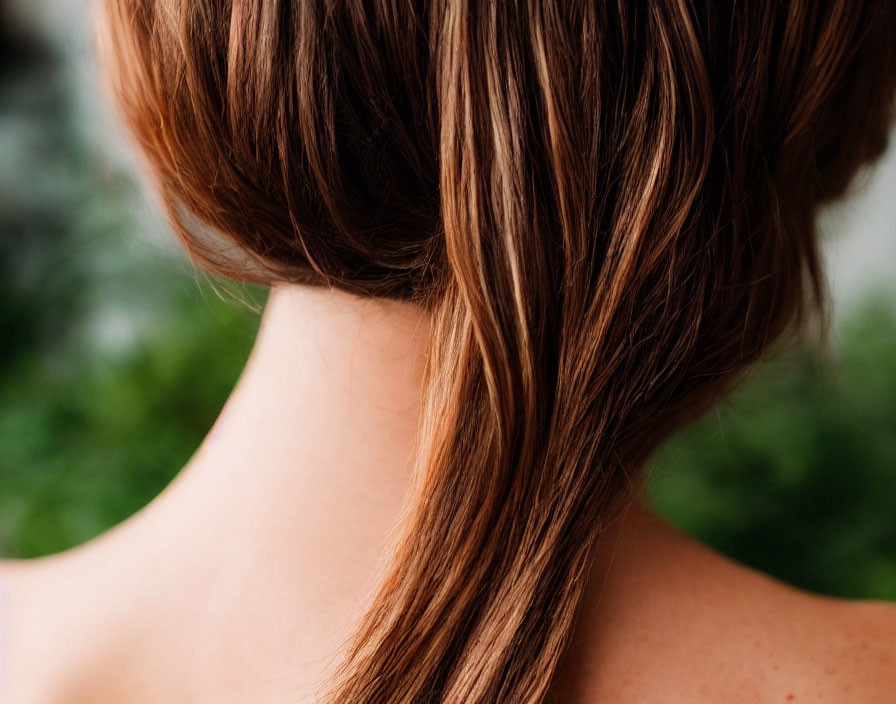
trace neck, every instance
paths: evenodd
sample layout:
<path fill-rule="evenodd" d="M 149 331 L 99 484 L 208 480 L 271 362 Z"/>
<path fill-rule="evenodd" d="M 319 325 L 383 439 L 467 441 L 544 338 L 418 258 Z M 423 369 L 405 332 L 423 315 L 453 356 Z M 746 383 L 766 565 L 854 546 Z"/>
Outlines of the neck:
<path fill-rule="evenodd" d="M 199 518 L 213 524 L 216 534 L 233 529 L 241 540 L 290 543 L 306 527 L 316 536 L 323 530 L 375 536 L 397 515 L 412 473 L 430 321 L 423 310 L 408 303 L 358 298 L 342 292 L 287 285 L 272 290 L 252 354 L 241 377 L 215 425 L 184 472 L 166 491 L 173 500 L 183 494 L 186 508 L 196 503 L 201 492 L 210 511 Z"/>
<path fill-rule="evenodd" d="M 332 571 L 320 574 L 321 580 L 367 588 L 374 586 L 386 542 L 394 533 L 411 482 L 419 423 L 430 321 L 422 309 L 406 303 L 358 298 L 341 292 L 292 286 L 272 290 L 255 346 L 239 381 L 214 427 L 186 468 L 149 509 L 144 534 L 158 542 L 161 524 L 189 563 L 202 554 L 216 560 L 219 545 L 228 554 L 241 545 L 254 569 L 264 569 L 263 561 L 284 565 L 332 564 Z M 647 508 L 639 497 L 637 510 L 614 522 L 611 534 L 641 520 Z"/>
<path fill-rule="evenodd" d="M 266 574 L 272 582 L 301 578 L 307 584 L 313 566 L 315 581 L 356 594 L 374 584 L 384 547 L 395 528 L 412 476 L 429 330 L 428 316 L 419 308 L 406 303 L 358 298 L 345 293 L 297 286 L 273 288 L 251 356 L 219 419 L 186 467 L 153 502 L 123 524 L 68 554 L 92 556 L 104 564 L 112 553 L 122 573 L 138 578 L 150 569 L 158 580 L 184 589 L 184 574 L 195 575 L 199 590 L 205 590 L 211 576 L 232 584 Z"/>
<path fill-rule="evenodd" d="M 95 622 L 116 623 L 109 633 L 126 634 L 133 661 L 118 663 L 123 689 L 130 676 L 150 668 L 178 673 L 177 677 L 230 683 L 233 676 L 255 676 L 243 667 L 244 661 L 263 662 L 266 675 L 298 683 L 319 683 L 329 664 L 317 665 L 324 653 L 335 653 L 353 631 L 361 610 L 377 585 L 411 484 L 431 323 L 423 310 L 410 304 L 364 299 L 333 291 L 287 286 L 272 290 L 253 352 L 215 427 L 183 471 L 155 501 L 117 529 L 71 553 L 87 559 L 64 561 L 59 583 L 83 583 L 82 601 L 68 610 L 78 615 L 73 631 L 89 630 Z M 639 556 L 647 535 L 666 529 L 644 519 L 644 510 L 632 510 L 612 522 L 596 559 L 597 595 L 629 595 L 626 582 L 660 560 L 628 563 L 622 555 Z M 191 674 L 183 669 L 197 646 L 206 654 L 207 664 Z M 155 702 L 174 699 L 170 690 L 160 690 Z M 610 580 L 607 569 L 613 560 L 619 568 Z M 235 618 L 241 638 L 233 640 Z M 620 544 L 613 535 L 629 536 Z"/>
<path fill-rule="evenodd" d="M 375 473 L 381 480 L 404 478 L 409 469 L 407 461 L 412 450 L 419 416 L 429 323 L 424 310 L 403 302 L 363 299 L 342 292 L 286 285 L 272 289 L 254 349 L 240 379 L 217 422 L 190 466 L 218 466 L 221 461 L 234 468 L 233 458 L 243 459 L 259 470 L 239 467 L 245 482 L 263 472 L 285 472 L 297 478 L 331 464 L 351 465 L 355 471 Z M 358 459 L 391 459 L 395 451 L 402 455 L 402 461 L 364 467 L 355 464 Z"/>

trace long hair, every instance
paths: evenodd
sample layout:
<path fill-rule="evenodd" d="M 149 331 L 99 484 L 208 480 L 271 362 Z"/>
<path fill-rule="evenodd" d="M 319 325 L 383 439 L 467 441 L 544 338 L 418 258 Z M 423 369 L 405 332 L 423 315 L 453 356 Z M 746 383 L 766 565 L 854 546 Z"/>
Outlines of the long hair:
<path fill-rule="evenodd" d="M 896 80 L 896 3 L 871 0 L 755 0 L 725 3 L 714 0 L 488 0 L 104 0 L 99 37 L 110 83 L 143 153 L 174 228 L 198 262 L 236 279 L 329 286 L 359 295 L 410 300 L 432 314 L 433 328 L 413 497 L 389 565 L 330 685 L 325 701 L 344 704 L 543 702 L 571 630 L 596 544 L 616 504 L 657 446 L 677 428 L 706 411 L 773 342 L 823 306 L 824 284 L 817 254 L 815 216 L 820 205 L 844 192 L 857 169 L 885 149 Z"/>

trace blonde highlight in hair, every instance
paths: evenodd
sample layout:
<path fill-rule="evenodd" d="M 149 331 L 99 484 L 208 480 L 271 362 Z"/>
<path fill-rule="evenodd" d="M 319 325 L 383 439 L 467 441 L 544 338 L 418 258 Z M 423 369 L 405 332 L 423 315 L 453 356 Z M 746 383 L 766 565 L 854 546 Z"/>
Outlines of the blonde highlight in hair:
<path fill-rule="evenodd" d="M 824 301 L 814 222 L 819 205 L 843 193 L 859 167 L 883 151 L 891 118 L 896 70 L 893 3 L 852 0 L 728 3 L 693 0 L 614 2 L 432 0 L 104 0 L 99 36 L 110 83 L 147 161 L 176 231 L 199 262 L 233 278 L 333 286 L 361 295 L 410 300 L 432 312 L 434 322 L 414 498 L 381 585 L 350 643 L 325 701 L 347 704 L 544 702 L 573 625 L 597 539 L 648 457 L 670 433 L 717 402 L 744 368 Z M 252 264 L 234 263 L 218 241 L 197 235 L 199 223 L 250 256 Z"/>

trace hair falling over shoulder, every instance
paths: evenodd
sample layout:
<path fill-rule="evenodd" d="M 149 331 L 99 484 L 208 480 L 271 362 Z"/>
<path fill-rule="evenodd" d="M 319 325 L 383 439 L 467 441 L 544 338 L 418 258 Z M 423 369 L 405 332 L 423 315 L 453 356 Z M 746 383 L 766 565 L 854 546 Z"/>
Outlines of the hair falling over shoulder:
<path fill-rule="evenodd" d="M 489 0 L 101 0 L 98 38 L 108 80 L 143 153 L 174 228 L 198 262 L 232 278 L 338 287 L 359 295 L 407 299 L 432 312 L 434 324 L 414 500 L 387 571 L 324 700 L 343 704 L 544 702 L 572 626 L 593 550 L 614 504 L 661 441 L 715 403 L 747 365 L 824 303 L 814 221 L 819 205 L 842 194 L 861 165 L 883 152 L 891 119 L 896 75 L 896 3 L 876 0 L 646 0 Z"/>

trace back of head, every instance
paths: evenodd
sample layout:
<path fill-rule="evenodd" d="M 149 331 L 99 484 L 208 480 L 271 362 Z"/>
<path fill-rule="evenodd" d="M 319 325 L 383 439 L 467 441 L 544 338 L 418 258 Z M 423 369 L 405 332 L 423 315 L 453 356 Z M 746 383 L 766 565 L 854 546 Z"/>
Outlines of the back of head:
<path fill-rule="evenodd" d="M 818 206 L 844 192 L 860 165 L 884 151 L 896 83 L 896 4 L 871 0 L 711 2 L 707 0 L 479 2 L 475 0 L 106 0 L 100 35 L 112 85 L 146 158 L 175 228 L 197 260 L 234 278 L 328 285 L 361 295 L 407 299 L 431 311 L 434 323 L 415 502 L 389 573 L 361 624 L 328 697 L 332 702 L 539 702 L 545 700 L 607 513 L 657 445 L 679 426 L 707 409 L 772 342 L 823 302 L 814 220 Z M 223 241 L 249 256 L 238 262 Z"/>

